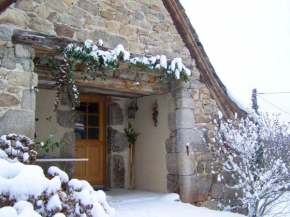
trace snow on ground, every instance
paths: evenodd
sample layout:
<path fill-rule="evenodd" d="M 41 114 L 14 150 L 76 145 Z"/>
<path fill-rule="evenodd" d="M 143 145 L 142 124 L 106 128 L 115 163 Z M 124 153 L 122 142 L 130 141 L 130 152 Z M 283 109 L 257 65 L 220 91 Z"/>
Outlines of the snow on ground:
<path fill-rule="evenodd" d="M 146 191 L 136 190 L 132 191 L 124 189 L 114 189 L 114 190 L 107 192 L 107 200 L 110 206 L 114 208 L 116 212 L 114 217 L 174 217 L 178 216 L 185 217 L 191 217 L 195 216 L 200 217 L 243 217 L 243 215 L 228 212 L 216 211 L 201 207 L 196 207 L 190 204 L 182 203 L 179 199 L 179 195 L 175 194 L 167 194 L 155 193 Z"/>

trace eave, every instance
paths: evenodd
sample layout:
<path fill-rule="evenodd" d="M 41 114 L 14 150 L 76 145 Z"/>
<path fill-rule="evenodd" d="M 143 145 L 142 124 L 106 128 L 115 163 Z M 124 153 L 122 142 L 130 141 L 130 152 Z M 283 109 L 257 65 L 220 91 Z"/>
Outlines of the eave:
<path fill-rule="evenodd" d="M 211 95 L 216 101 L 220 109 L 224 115 L 226 119 L 231 118 L 231 112 L 237 113 L 239 117 L 245 117 L 246 113 L 242 109 L 238 107 L 236 103 L 232 101 L 223 88 L 219 83 L 217 78 L 215 77 L 210 69 L 208 62 L 203 55 L 187 23 L 184 18 L 185 12 L 181 10 L 178 4 L 180 4 L 178 0 L 162 0 L 165 6 L 170 14 L 173 21 L 186 46 L 189 50 L 192 58 L 195 59 L 197 67 L 201 73 L 201 80 L 206 84 L 209 89 Z"/>

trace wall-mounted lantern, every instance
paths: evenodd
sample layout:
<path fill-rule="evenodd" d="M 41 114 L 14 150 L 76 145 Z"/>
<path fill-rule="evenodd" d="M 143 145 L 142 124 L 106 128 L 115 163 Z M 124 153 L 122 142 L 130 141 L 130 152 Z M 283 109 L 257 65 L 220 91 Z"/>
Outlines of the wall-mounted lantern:
<path fill-rule="evenodd" d="M 131 103 L 130 107 L 128 109 L 128 118 L 132 119 L 135 118 L 135 113 L 136 113 L 138 109 L 137 102 L 137 98 L 136 100 L 136 104 L 133 100 Z"/>

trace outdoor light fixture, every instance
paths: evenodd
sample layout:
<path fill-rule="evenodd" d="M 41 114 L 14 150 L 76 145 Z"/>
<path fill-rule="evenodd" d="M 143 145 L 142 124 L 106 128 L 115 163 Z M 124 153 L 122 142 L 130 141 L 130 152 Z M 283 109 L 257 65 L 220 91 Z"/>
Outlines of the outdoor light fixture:
<path fill-rule="evenodd" d="M 135 118 L 135 113 L 136 113 L 138 109 L 137 102 L 137 97 L 136 99 L 136 104 L 133 100 L 131 103 L 131 104 L 128 109 L 128 118 L 132 119 Z"/>

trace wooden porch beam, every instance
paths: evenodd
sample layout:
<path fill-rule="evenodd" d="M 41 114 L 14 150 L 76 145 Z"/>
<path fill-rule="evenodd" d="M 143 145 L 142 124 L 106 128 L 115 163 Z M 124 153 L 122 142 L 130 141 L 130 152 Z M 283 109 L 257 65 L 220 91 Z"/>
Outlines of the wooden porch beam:
<path fill-rule="evenodd" d="M 169 84 L 163 83 L 151 83 L 139 81 L 140 85 L 139 88 L 135 86 L 136 81 L 122 79 L 114 77 L 106 77 L 106 81 L 102 81 L 98 78 L 95 80 L 89 80 L 85 81 L 81 76 L 75 78 L 77 87 L 81 90 L 86 90 L 90 89 L 91 90 L 95 89 L 103 92 L 106 91 L 116 92 L 123 93 L 123 95 L 132 96 L 144 96 L 160 94 L 164 94 L 169 92 Z M 47 83 L 48 84 L 52 84 L 54 81 L 52 76 L 45 70 L 35 67 L 35 71 L 38 75 L 39 81 L 43 84 Z M 78 74 L 80 73 L 75 73 Z"/>

